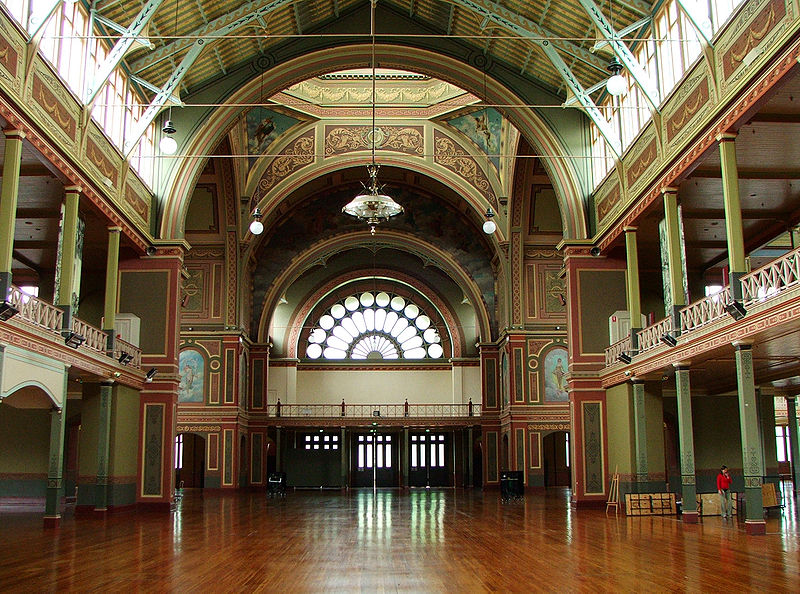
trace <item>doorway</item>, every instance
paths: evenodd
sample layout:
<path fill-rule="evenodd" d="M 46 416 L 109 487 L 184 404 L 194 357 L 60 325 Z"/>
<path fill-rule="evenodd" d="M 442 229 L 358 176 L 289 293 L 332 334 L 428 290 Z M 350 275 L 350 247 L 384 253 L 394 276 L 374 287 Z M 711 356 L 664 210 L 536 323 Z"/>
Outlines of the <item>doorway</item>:
<path fill-rule="evenodd" d="M 452 470 L 448 462 L 452 455 L 452 435 L 447 433 L 431 432 L 409 433 L 410 442 L 409 479 L 408 483 L 410 487 L 443 487 L 450 486 L 449 481 Z"/>
<path fill-rule="evenodd" d="M 571 482 L 569 440 L 569 433 L 564 431 L 556 431 L 544 436 L 542 442 L 545 482 L 545 487 L 567 487 L 571 486 Z"/>
<path fill-rule="evenodd" d="M 175 484 L 180 487 L 183 481 L 182 488 L 204 488 L 206 440 L 202 436 L 190 433 L 181 433 L 176 436 L 175 445 Z"/>
<path fill-rule="evenodd" d="M 357 433 L 352 436 L 351 456 L 352 482 L 352 487 L 395 487 L 398 483 L 399 440 L 397 434 L 373 431 L 368 433 Z"/>

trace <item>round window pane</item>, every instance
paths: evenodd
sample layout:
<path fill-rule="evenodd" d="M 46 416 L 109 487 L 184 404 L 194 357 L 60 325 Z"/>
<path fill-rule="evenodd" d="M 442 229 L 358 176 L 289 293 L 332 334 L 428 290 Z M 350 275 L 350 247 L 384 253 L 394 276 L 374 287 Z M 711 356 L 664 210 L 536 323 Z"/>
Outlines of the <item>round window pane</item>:
<path fill-rule="evenodd" d="M 424 340 L 429 343 L 436 343 L 441 342 L 437 332 L 434 328 L 429 328 L 424 331 L 423 336 Z"/>
<path fill-rule="evenodd" d="M 329 330 L 335 325 L 335 321 L 333 317 L 325 313 L 320 319 L 319 324 L 324 330 Z"/>
<path fill-rule="evenodd" d="M 311 333 L 309 337 L 309 342 L 314 343 L 320 343 L 324 342 L 327 337 L 327 333 L 321 328 L 315 328 Z"/>
<path fill-rule="evenodd" d="M 366 292 L 361 294 L 360 299 L 360 303 L 365 307 L 369 307 L 373 304 L 375 300 L 374 295 L 370 292 Z"/>
<path fill-rule="evenodd" d="M 354 311 L 358 308 L 359 304 L 359 300 L 354 296 L 350 296 L 345 299 L 344 305 L 348 311 Z"/>
<path fill-rule="evenodd" d="M 379 307 L 385 307 L 389 305 L 390 299 L 389 295 L 385 292 L 381 292 L 376 295 L 375 302 Z"/>
<path fill-rule="evenodd" d="M 306 354 L 308 358 L 316 359 L 320 357 L 322 353 L 322 348 L 319 344 L 313 343 L 315 344 L 309 344 L 306 351 Z"/>
<path fill-rule="evenodd" d="M 403 353 L 404 358 L 409 359 L 420 359 L 426 357 L 426 350 L 422 347 L 418 348 L 412 349 Z"/>
<path fill-rule="evenodd" d="M 395 296 L 391 301 L 391 306 L 393 310 L 397 311 L 401 311 L 405 306 L 405 299 L 399 296 Z"/>
<path fill-rule="evenodd" d="M 413 319 L 417 317 L 419 313 L 419 309 L 416 305 L 412 304 L 408 304 L 404 309 L 404 313 L 409 319 Z"/>
<path fill-rule="evenodd" d="M 415 323 L 418 328 L 422 330 L 427 329 L 430 325 L 430 318 L 425 315 L 421 315 L 416 319 Z"/>
<path fill-rule="evenodd" d="M 331 315 L 337 319 L 341 319 L 346 313 L 345 307 L 341 304 L 336 303 L 331 309 Z"/>
<path fill-rule="evenodd" d="M 432 344 L 427 348 L 429 357 L 434 358 L 440 358 L 443 354 L 443 347 L 439 344 Z"/>

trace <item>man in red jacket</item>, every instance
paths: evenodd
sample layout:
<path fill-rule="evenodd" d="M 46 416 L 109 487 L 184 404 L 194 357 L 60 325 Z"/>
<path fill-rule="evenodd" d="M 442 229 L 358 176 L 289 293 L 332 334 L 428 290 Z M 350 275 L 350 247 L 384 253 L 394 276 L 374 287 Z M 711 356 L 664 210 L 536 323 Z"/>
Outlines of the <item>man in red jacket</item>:
<path fill-rule="evenodd" d="M 721 513 L 723 518 L 730 517 L 732 516 L 731 496 L 730 489 L 732 479 L 729 473 L 727 466 L 723 465 L 720 472 L 717 477 L 717 488 L 720 496 L 721 508 Z"/>

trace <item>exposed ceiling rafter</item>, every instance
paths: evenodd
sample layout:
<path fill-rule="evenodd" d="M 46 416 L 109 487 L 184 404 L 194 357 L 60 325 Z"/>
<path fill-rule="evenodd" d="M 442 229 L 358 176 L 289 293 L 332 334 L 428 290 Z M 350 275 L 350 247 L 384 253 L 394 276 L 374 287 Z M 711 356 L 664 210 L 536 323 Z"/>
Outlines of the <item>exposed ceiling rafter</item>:
<path fill-rule="evenodd" d="M 595 24 L 599 32 L 609 43 L 619 60 L 640 88 L 653 113 L 658 113 L 660 101 L 658 89 L 651 78 L 631 52 L 620 36 L 593 0 L 578 0 Z"/>
<path fill-rule="evenodd" d="M 148 40 L 139 37 L 147 26 L 155 13 L 165 0 L 149 0 L 143 7 L 127 29 L 122 29 L 122 35 L 108 54 L 105 60 L 97 70 L 85 90 L 83 100 L 86 107 L 92 103 L 108 78 L 114 70 L 120 64 L 126 53 L 138 45 L 153 48 L 153 44 Z M 100 15 L 96 15 L 97 21 L 101 19 Z M 109 26 L 113 25 L 108 21 Z"/>

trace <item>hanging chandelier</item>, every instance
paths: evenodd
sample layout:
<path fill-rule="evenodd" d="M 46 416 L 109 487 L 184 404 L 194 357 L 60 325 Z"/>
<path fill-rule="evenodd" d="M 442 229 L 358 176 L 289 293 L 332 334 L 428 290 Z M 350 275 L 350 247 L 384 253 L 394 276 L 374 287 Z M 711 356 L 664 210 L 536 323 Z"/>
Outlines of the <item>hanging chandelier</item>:
<path fill-rule="evenodd" d="M 372 51 L 371 61 L 372 75 L 372 127 L 370 132 L 367 136 L 371 146 L 371 164 L 367 166 L 368 173 L 370 180 L 368 185 L 362 184 L 365 190 L 360 193 L 342 209 L 343 213 L 365 221 L 374 236 L 376 226 L 381 222 L 404 212 L 403 207 L 395 202 L 392 198 L 382 192 L 382 187 L 378 185 L 377 176 L 379 168 L 375 161 L 375 153 L 376 145 L 381 134 L 376 128 L 375 122 L 376 116 L 376 72 L 375 49 L 375 0 L 371 4 L 371 29 Z"/>

